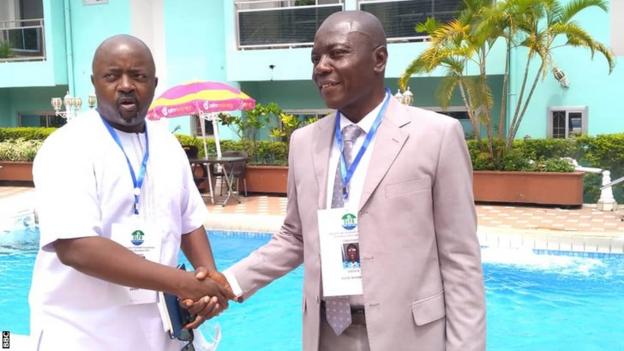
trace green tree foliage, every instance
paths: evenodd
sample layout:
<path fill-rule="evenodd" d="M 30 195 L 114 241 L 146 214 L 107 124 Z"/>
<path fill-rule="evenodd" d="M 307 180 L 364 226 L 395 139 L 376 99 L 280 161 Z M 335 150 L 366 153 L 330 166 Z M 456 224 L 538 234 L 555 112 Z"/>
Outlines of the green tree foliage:
<path fill-rule="evenodd" d="M 481 139 L 480 132 L 482 124 L 487 132 L 487 151 L 490 160 L 488 164 L 495 169 L 503 169 L 505 156 L 512 148 L 515 137 L 538 83 L 546 77 L 547 73 L 556 67 L 552 54 L 559 47 L 579 47 L 589 49 L 592 59 L 596 51 L 606 59 L 610 74 L 615 64 L 613 55 L 605 45 L 597 41 L 574 20 L 579 13 L 592 7 L 607 11 L 606 0 L 574 0 L 563 5 L 560 0 L 464 0 L 464 7 L 456 19 L 448 23 L 442 24 L 430 19 L 416 27 L 416 31 L 429 33 L 432 44 L 410 63 L 402 75 L 399 84 L 404 90 L 411 75 L 431 72 L 442 67 L 447 73 L 440 86 L 437 95 L 442 107 L 447 107 L 455 91 L 459 91 L 467 110 L 477 140 Z M 492 118 L 493 94 L 487 79 L 487 58 L 497 41 L 503 41 L 505 46 L 505 64 L 499 114 L 496 124 Z M 514 50 L 526 56 L 521 60 L 523 69 L 519 91 L 513 98 L 515 107 L 510 116 L 506 116 L 507 111 L 510 55 Z M 477 67 L 477 75 L 467 73 L 471 67 Z M 505 140 L 503 145 L 497 144 L 496 139 Z M 507 119 L 510 124 L 505 132 Z"/>

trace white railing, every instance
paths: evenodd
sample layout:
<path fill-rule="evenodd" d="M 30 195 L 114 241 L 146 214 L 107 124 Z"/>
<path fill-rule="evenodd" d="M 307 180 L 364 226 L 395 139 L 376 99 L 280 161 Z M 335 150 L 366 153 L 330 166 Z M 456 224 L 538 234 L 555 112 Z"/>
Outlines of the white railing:
<path fill-rule="evenodd" d="M 313 45 L 314 34 L 322 21 L 330 14 L 344 9 L 343 0 L 259 0 L 255 1 L 238 1 L 234 2 L 235 9 L 237 46 L 239 50 L 282 48 L 309 47 Z"/>
<path fill-rule="evenodd" d="M 44 21 L 41 17 L 40 19 L 30 19 L 18 20 L 0 21 L 0 62 L 11 61 L 32 61 L 45 60 Z"/>
<path fill-rule="evenodd" d="M 624 177 L 618 179 L 612 182 L 610 176 L 610 171 L 604 169 L 592 167 L 588 167 L 580 166 L 576 160 L 571 158 L 566 157 L 565 159 L 572 165 L 575 167 L 575 171 L 578 171 L 590 173 L 599 174 L 602 176 L 601 185 L 601 193 L 597 205 L 598 209 L 605 211 L 614 211 L 617 207 L 617 203 L 615 200 L 612 190 L 612 186 L 624 181 Z"/>
<path fill-rule="evenodd" d="M 388 42 L 418 42 L 429 41 L 430 37 L 424 33 L 418 33 L 415 29 L 416 25 L 422 22 L 425 22 L 427 18 L 432 17 L 441 22 L 446 22 L 451 19 L 455 18 L 461 5 L 463 4 L 462 0 L 358 0 L 358 9 L 370 12 L 376 15 L 383 24 Z"/>

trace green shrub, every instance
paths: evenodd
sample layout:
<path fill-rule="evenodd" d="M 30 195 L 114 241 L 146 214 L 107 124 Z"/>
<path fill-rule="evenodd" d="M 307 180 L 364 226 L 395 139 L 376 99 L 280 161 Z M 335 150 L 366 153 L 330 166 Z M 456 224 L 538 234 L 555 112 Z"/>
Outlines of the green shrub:
<path fill-rule="evenodd" d="M 534 166 L 535 164 L 534 160 L 527 158 L 521 148 L 515 147 L 504 154 L 501 160 L 502 162 L 502 170 L 507 171 L 539 171 L 539 169 Z"/>
<path fill-rule="evenodd" d="M 516 149 L 520 149 L 525 157 L 534 160 L 550 159 L 554 158 L 569 157 L 575 153 L 576 143 L 574 139 L 528 139 L 524 140 L 518 140 L 514 141 L 513 148 Z"/>
<path fill-rule="evenodd" d="M 37 152 L 42 145 L 43 141 L 39 140 L 34 140 L 14 139 L 0 142 L 0 160 L 7 161 L 33 161 Z"/>
<path fill-rule="evenodd" d="M 29 140 L 43 140 L 47 138 L 50 134 L 56 130 L 56 128 L 29 127 L 8 127 L 6 128 L 0 128 L 0 141 L 20 139 Z"/>
<path fill-rule="evenodd" d="M 566 160 L 561 158 L 550 158 L 552 159 L 547 159 L 541 162 L 536 163 L 536 167 L 539 171 L 548 172 L 573 172 L 575 168 L 571 163 Z"/>
<path fill-rule="evenodd" d="M 278 141 L 273 142 L 267 141 L 262 141 L 258 143 L 257 153 L 253 159 L 254 163 L 262 164 L 285 165 L 287 164 L 288 154 L 288 145 L 286 142 Z"/>

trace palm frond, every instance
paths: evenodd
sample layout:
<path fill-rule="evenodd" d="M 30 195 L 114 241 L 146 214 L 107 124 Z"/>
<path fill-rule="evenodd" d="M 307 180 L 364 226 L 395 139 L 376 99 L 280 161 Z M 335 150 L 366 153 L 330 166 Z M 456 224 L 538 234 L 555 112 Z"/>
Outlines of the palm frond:
<path fill-rule="evenodd" d="M 415 32 L 430 34 L 434 32 L 440 25 L 435 18 L 429 17 L 428 17 L 425 22 L 418 23 L 415 28 Z"/>
<path fill-rule="evenodd" d="M 558 22 L 565 23 L 571 20 L 575 15 L 584 10 L 591 7 L 597 7 L 601 9 L 606 12 L 608 11 L 607 1 L 603 0 L 573 0 L 562 7 L 560 18 L 558 18 Z"/>
<path fill-rule="evenodd" d="M 573 22 L 569 22 L 567 23 L 557 23 L 552 25 L 549 30 L 552 36 L 563 35 L 567 36 L 568 44 L 572 46 L 583 46 L 589 48 L 591 51 L 592 58 L 594 54 L 594 41 L 591 35 L 577 24 Z"/>
<path fill-rule="evenodd" d="M 421 55 L 412 61 L 401 75 L 399 81 L 399 85 L 403 91 L 405 90 L 410 79 L 412 75 L 425 72 L 427 71 L 427 66 L 423 60 Z"/>
<path fill-rule="evenodd" d="M 452 99 L 458 84 L 461 82 L 462 78 L 450 72 L 448 73 L 450 74 L 443 78 L 440 83 L 436 92 L 436 98 L 443 110 L 446 110 L 450 103 Z"/>

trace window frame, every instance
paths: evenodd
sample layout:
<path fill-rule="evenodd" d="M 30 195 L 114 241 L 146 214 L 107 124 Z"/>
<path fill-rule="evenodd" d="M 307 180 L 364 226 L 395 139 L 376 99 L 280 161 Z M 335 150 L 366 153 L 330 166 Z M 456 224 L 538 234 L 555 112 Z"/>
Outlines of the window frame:
<path fill-rule="evenodd" d="M 470 119 L 468 115 L 468 111 L 466 107 L 461 105 L 455 105 L 453 106 L 449 106 L 445 109 L 439 106 L 419 107 L 428 110 L 446 115 L 459 121 L 465 120 L 469 121 Z M 448 112 L 465 112 L 467 117 L 465 118 L 458 118 L 448 115 Z"/>
<path fill-rule="evenodd" d="M 569 113 L 581 113 L 581 135 L 588 135 L 588 106 L 549 106 L 547 114 L 547 138 L 555 138 L 553 135 L 554 130 L 553 119 L 553 113 L 559 111 L 565 111 L 565 135 L 564 139 L 570 138 L 569 131 Z"/>
<path fill-rule="evenodd" d="M 17 112 L 17 127 L 33 127 L 54 128 L 59 128 L 67 123 L 67 119 L 56 115 L 55 111 L 35 111 L 31 112 Z M 45 125 L 36 126 L 28 125 L 23 125 L 23 118 L 26 116 L 37 116 L 38 114 L 40 121 L 45 118 Z M 52 119 L 57 119 L 57 117 L 59 121 L 63 121 L 65 122 L 57 126 L 52 124 Z"/>

